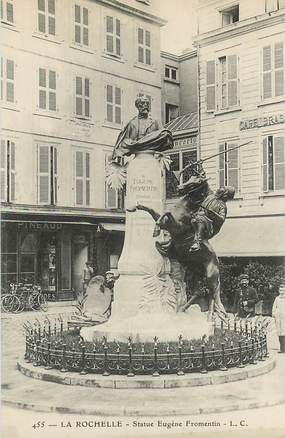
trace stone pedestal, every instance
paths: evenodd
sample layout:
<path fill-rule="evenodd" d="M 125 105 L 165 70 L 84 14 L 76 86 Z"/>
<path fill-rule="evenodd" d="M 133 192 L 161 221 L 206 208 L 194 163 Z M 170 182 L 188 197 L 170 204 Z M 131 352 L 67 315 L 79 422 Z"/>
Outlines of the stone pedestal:
<path fill-rule="evenodd" d="M 114 299 L 111 316 L 108 322 L 94 327 L 81 329 L 81 335 L 85 340 L 94 341 L 106 336 L 108 340 L 127 341 L 129 336 L 138 341 L 152 340 L 156 336 L 167 341 L 178 340 L 179 334 L 189 337 L 198 337 L 211 333 L 203 315 L 199 316 L 194 311 L 192 326 L 190 315 L 176 313 L 177 309 L 177 295 L 174 284 L 170 276 L 171 267 L 169 259 L 160 255 L 156 248 L 153 233 L 155 222 L 151 215 L 144 211 L 138 210 L 134 212 L 126 212 L 126 228 L 124 245 L 118 268 L 120 276 L 114 286 Z M 143 152 L 137 154 L 135 158 L 129 162 L 127 172 L 127 187 L 126 208 L 132 208 L 139 204 L 152 208 L 159 214 L 163 213 L 164 199 L 164 179 L 160 163 L 154 152 Z"/>

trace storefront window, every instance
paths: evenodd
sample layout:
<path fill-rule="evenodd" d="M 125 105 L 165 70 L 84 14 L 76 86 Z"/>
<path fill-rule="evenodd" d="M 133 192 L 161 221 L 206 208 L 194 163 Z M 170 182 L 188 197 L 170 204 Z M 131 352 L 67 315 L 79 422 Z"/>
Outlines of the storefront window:
<path fill-rule="evenodd" d="M 36 266 L 37 244 L 37 238 L 35 233 L 29 233 L 24 236 L 21 243 L 20 252 L 20 282 L 25 283 L 29 283 L 34 284 L 36 279 Z"/>
<path fill-rule="evenodd" d="M 10 283 L 17 283 L 17 235 L 14 224 L 4 224 L 1 230 L 1 284 L 3 288 L 8 288 Z"/>

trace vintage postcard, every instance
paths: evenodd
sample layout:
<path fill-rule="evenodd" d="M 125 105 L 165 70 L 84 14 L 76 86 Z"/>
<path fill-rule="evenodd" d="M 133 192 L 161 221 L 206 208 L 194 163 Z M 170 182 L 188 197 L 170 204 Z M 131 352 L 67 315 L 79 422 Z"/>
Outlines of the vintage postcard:
<path fill-rule="evenodd" d="M 196 437 L 208 438 L 285 438 L 285 37 L 285 0 L 1 0 L 1 222 L 2 438 L 125 438 Z"/>

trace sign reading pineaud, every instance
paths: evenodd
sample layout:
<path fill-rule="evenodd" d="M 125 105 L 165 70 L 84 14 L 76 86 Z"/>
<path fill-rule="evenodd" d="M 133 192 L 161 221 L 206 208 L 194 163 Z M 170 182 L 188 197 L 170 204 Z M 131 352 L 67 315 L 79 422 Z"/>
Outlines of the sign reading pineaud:
<path fill-rule="evenodd" d="M 244 120 L 240 121 L 240 130 L 244 130 L 257 128 L 269 126 L 279 124 L 284 124 L 285 122 L 285 114 L 276 114 L 278 115 L 274 115 L 259 117 L 257 118 Z"/>

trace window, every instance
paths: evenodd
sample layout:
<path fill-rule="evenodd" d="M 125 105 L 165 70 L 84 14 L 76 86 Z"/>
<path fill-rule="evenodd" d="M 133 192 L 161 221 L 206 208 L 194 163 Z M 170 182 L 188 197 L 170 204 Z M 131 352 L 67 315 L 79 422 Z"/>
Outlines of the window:
<path fill-rule="evenodd" d="M 124 202 L 125 194 L 124 190 L 120 190 L 112 189 L 106 182 L 105 184 L 105 206 L 106 208 L 117 209 L 123 209 L 124 207 Z M 111 154 L 106 154 L 105 157 L 105 167 L 106 169 L 111 160 Z"/>
<path fill-rule="evenodd" d="M 179 172 L 191 161 L 197 161 L 197 151 L 192 149 L 193 150 L 181 150 L 174 153 L 169 154 L 172 161 L 170 168 L 170 171 L 166 171 L 166 198 L 173 198 L 177 197 L 177 187 L 179 182 L 178 179 Z M 184 182 L 188 179 L 189 175 L 186 170 L 183 175 L 183 180 Z"/>
<path fill-rule="evenodd" d="M 265 11 L 267 12 L 271 12 L 279 10 L 285 8 L 285 0 L 265 0 Z"/>
<path fill-rule="evenodd" d="M 39 108 L 45 110 L 56 111 L 56 71 L 40 68 L 39 71 Z"/>
<path fill-rule="evenodd" d="M 116 18 L 111 16 L 107 16 L 106 19 L 106 52 L 111 55 L 119 57 L 121 56 L 121 24 L 120 20 Z"/>
<path fill-rule="evenodd" d="M 107 121 L 112 123 L 121 124 L 122 121 L 121 116 L 121 89 L 115 86 L 110 85 L 106 85 L 106 101 Z"/>
<path fill-rule="evenodd" d="M 90 152 L 86 151 L 78 150 L 75 153 L 75 204 L 79 206 L 90 206 Z"/>
<path fill-rule="evenodd" d="M 239 21 L 239 5 L 238 5 L 233 6 L 233 7 L 225 9 L 220 12 L 222 21 L 222 27 L 224 27 L 228 25 L 236 22 Z"/>
<path fill-rule="evenodd" d="M 142 28 L 138 28 L 138 62 L 143 63 L 147 65 L 151 65 L 151 32 Z"/>
<path fill-rule="evenodd" d="M 14 94 L 14 90 L 15 70 L 14 61 L 9 59 L 5 59 L 1 57 L 1 91 L 0 89 L 1 100 L 11 103 L 14 103 L 15 98 Z"/>
<path fill-rule="evenodd" d="M 1 21 L 8 24 L 13 24 L 14 22 L 14 9 L 13 0 L 0 0 L 0 11 Z"/>
<path fill-rule="evenodd" d="M 216 70 L 215 61 L 207 61 L 206 70 L 206 106 L 208 111 L 221 110 L 233 108 L 239 105 L 239 90 L 238 67 L 238 59 L 237 55 L 230 55 L 218 58 L 217 63 L 217 79 L 216 76 Z M 217 95 L 215 94 L 217 89 Z"/>
<path fill-rule="evenodd" d="M 219 144 L 219 152 L 221 153 L 219 156 L 219 187 L 228 186 L 233 186 L 238 193 L 239 189 L 239 149 L 230 150 L 238 146 L 237 143 L 228 143 L 227 142 Z"/>
<path fill-rule="evenodd" d="M 57 190 L 58 186 L 57 181 L 57 150 L 56 146 L 49 146 L 51 145 L 38 145 L 38 200 L 39 204 L 46 204 L 57 205 Z"/>
<path fill-rule="evenodd" d="M 85 45 L 83 46 L 88 46 L 89 44 L 89 31 L 88 27 L 89 23 L 89 12 L 87 8 L 80 6 L 76 4 L 74 7 L 74 37 L 75 43 Z"/>
<path fill-rule="evenodd" d="M 1 230 L 1 287 L 8 287 L 10 283 L 16 283 L 17 281 L 18 262 L 17 257 L 17 230 L 15 224 L 11 223 L 2 223 Z"/>
<path fill-rule="evenodd" d="M 76 116 L 84 118 L 90 118 L 90 81 L 88 78 L 84 78 L 76 76 L 76 89 L 75 91 L 76 95 L 75 110 Z"/>
<path fill-rule="evenodd" d="M 50 35 L 55 36 L 56 32 L 55 17 L 55 0 L 38 0 L 38 31 L 42 33 Z"/>
<path fill-rule="evenodd" d="M 9 140 L 1 140 L 1 189 L 1 201 L 11 202 L 15 202 L 15 143 Z"/>
<path fill-rule="evenodd" d="M 284 94 L 284 42 L 278 42 L 277 43 L 263 47 L 262 54 L 262 81 L 263 85 L 262 88 L 263 100 L 285 95 Z"/>
<path fill-rule="evenodd" d="M 165 67 L 165 78 L 168 79 L 176 81 L 178 80 L 178 69 L 174 67 L 166 66 Z"/>
<path fill-rule="evenodd" d="M 179 108 L 178 106 L 166 103 L 165 106 L 165 123 L 167 123 L 179 116 Z"/>
<path fill-rule="evenodd" d="M 262 164 L 263 174 L 263 192 L 285 190 L 285 136 L 279 135 L 271 135 L 263 138 L 263 160 Z"/>

